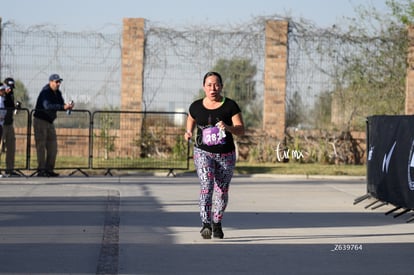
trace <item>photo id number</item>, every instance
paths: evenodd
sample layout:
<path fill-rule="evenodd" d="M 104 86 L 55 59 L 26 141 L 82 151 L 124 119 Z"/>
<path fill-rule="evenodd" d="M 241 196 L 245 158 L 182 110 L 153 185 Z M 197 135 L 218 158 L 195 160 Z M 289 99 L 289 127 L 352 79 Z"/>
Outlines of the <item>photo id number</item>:
<path fill-rule="evenodd" d="M 363 245 L 361 244 L 335 244 L 332 250 L 330 251 L 362 251 L 363 249 Z"/>

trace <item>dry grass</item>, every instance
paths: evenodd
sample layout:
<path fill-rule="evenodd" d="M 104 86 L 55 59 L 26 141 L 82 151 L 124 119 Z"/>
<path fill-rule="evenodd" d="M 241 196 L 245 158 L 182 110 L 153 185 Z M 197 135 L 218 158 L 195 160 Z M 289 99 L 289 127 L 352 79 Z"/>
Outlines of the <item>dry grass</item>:
<path fill-rule="evenodd" d="M 322 164 L 284 163 L 259 163 L 255 164 L 244 162 L 239 162 L 236 166 L 236 174 L 265 174 L 308 175 L 337 175 L 360 176 L 366 176 L 366 165 L 334 165 Z"/>

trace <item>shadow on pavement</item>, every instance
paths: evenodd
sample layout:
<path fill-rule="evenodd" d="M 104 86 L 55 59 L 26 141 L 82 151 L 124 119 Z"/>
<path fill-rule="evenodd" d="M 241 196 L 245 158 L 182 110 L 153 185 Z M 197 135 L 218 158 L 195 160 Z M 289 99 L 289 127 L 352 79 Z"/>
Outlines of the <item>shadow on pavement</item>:
<path fill-rule="evenodd" d="M 142 196 L 121 197 L 120 207 L 114 211 L 121 225 L 110 228 L 112 234 L 128 233 L 130 242 L 120 242 L 119 249 L 104 265 L 117 265 L 99 269 L 103 241 L 106 237 L 104 228 L 107 223 L 110 200 L 105 196 L 70 197 L 66 196 L 44 197 L 16 197 L 0 198 L 0 274 L 7 274 L 264 274 L 407 274 L 412 268 L 411 254 L 414 249 L 413 243 L 362 244 L 361 249 L 350 251 L 335 250 L 335 244 L 305 244 L 301 241 L 308 239 L 306 232 L 289 237 L 299 241 L 294 244 L 275 243 L 258 245 L 257 241 L 271 241 L 286 240 L 285 236 L 259 233 L 251 234 L 254 230 L 271 229 L 325 228 L 334 230 L 338 227 L 389 226 L 400 222 L 383 216 L 381 213 L 299 212 L 290 213 L 276 212 L 227 212 L 224 227 L 233 230 L 251 230 L 248 235 L 226 238 L 220 241 L 214 240 L 207 242 L 200 240 L 186 244 L 177 244 L 176 235 L 170 228 L 199 228 L 199 222 L 196 204 L 194 212 L 166 212 L 165 208 L 169 204 L 163 204 L 149 191 Z M 336 237 L 340 244 L 343 233 L 333 234 L 329 238 Z M 175 201 L 175 203 L 193 205 L 194 201 Z M 324 234 L 312 235 L 312 238 L 326 238 Z M 412 234 L 400 233 L 407 235 L 407 239 L 412 239 Z M 372 232 L 373 235 L 385 233 Z M 101 270 L 113 270 L 106 273 Z M 193 233 L 198 237 L 198 232 Z"/>

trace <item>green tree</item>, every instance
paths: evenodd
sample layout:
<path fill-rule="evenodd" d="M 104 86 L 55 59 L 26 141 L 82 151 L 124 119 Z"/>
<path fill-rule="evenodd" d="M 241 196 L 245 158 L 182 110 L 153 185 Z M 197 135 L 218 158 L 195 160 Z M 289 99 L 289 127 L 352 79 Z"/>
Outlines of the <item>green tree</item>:
<path fill-rule="evenodd" d="M 296 91 L 293 95 L 293 97 L 287 100 L 286 109 L 287 107 L 286 118 L 286 127 L 297 127 L 300 123 L 304 123 L 306 120 L 305 108 L 301 97 L 298 91 Z"/>
<path fill-rule="evenodd" d="M 21 107 L 23 108 L 32 109 L 32 105 L 30 103 L 30 98 L 27 90 L 23 83 L 19 80 L 17 80 L 15 81 L 15 85 L 14 94 L 15 102 L 19 101 L 21 103 Z"/>
<path fill-rule="evenodd" d="M 410 0 L 399 1 L 393 0 L 387 0 L 386 3 L 389 8 L 391 8 L 392 14 L 402 23 L 406 25 L 409 25 L 414 23 L 414 2 Z"/>
<path fill-rule="evenodd" d="M 19 80 L 15 80 L 15 84 L 14 95 L 15 103 L 20 102 L 20 107 L 23 108 L 28 109 L 30 113 L 31 108 L 32 110 L 32 105 L 30 104 L 30 100 L 27 89 L 26 88 L 23 83 Z M 14 118 L 14 125 L 17 127 L 25 127 L 27 126 L 28 118 L 29 113 L 26 111 L 19 111 L 21 112 L 17 112 L 15 117 Z"/>
<path fill-rule="evenodd" d="M 114 120 L 112 116 L 110 114 L 106 113 L 102 113 L 99 117 L 99 122 L 100 132 L 98 137 L 98 135 L 94 136 L 96 140 L 97 138 L 97 143 L 99 150 L 102 150 L 104 160 L 108 160 L 110 152 L 114 152 L 115 150 L 115 142 L 116 136 L 111 133 L 111 130 L 114 129 Z"/>
<path fill-rule="evenodd" d="M 222 75 L 224 83 L 224 96 L 237 100 L 238 104 L 244 107 L 248 105 L 252 101 L 256 98 L 255 85 L 254 77 L 256 74 L 257 70 L 255 65 L 251 64 L 251 61 L 247 59 L 237 58 L 229 60 L 225 59 L 221 59 L 217 61 L 216 65 L 213 67 L 213 71 L 217 71 Z"/>
<path fill-rule="evenodd" d="M 336 88 L 333 92 L 334 109 L 337 115 L 334 119 L 342 130 L 347 131 L 354 129 L 363 130 L 365 126 L 365 117 L 372 115 L 387 115 L 404 114 L 406 61 L 407 45 L 407 33 L 405 27 L 396 19 L 397 15 L 391 16 L 382 14 L 372 7 L 359 6 L 356 10 L 359 17 L 350 21 L 347 31 L 337 34 L 341 42 L 342 49 L 326 49 L 329 54 L 336 57 L 334 84 Z M 397 7 L 396 1 L 388 1 L 392 3 Z"/>

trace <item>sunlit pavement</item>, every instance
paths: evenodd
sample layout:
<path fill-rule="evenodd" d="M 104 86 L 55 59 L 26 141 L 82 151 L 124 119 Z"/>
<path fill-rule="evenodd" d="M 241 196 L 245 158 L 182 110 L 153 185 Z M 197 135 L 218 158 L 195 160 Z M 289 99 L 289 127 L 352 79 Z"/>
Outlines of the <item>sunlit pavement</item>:
<path fill-rule="evenodd" d="M 394 207 L 388 204 L 378 208 L 366 207 L 373 201 L 368 199 L 354 206 L 354 200 L 366 193 L 366 179 L 345 177 L 311 178 L 288 176 L 268 176 L 235 177 L 231 185 L 229 204 L 223 221 L 224 239 L 203 240 L 199 235 L 200 225 L 198 213 L 198 184 L 196 176 L 179 176 L 175 177 L 151 176 L 100 177 L 18 178 L 0 178 L 0 274 L 252 274 L 410 274 L 412 270 L 412 252 L 414 248 L 414 223 L 407 223 L 410 213 L 395 218 L 384 214 Z"/>

